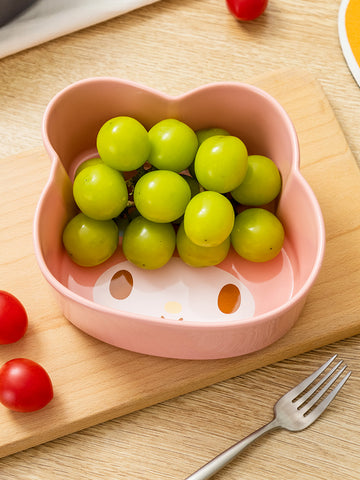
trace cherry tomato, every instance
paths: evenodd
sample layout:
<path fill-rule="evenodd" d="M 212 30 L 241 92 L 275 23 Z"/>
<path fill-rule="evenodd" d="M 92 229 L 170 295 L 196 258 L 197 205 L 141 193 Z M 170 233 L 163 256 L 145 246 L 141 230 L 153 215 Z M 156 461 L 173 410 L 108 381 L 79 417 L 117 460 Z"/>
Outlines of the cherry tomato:
<path fill-rule="evenodd" d="M 13 295 L 7 292 L 0 290 L 0 344 L 9 344 L 18 341 L 26 332 L 28 324 L 28 318 L 24 307 L 20 301 Z"/>
<path fill-rule="evenodd" d="M 229 10 L 238 20 L 246 21 L 253 20 L 260 16 L 265 10 L 268 4 L 268 0 L 226 0 L 226 3 Z"/>
<path fill-rule="evenodd" d="M 6 407 L 12 410 L 20 412 L 29 412 L 41 409 L 50 402 L 53 397 L 53 389 L 51 380 L 45 369 L 37 363 L 31 360 L 24 358 L 15 358 L 5 363 L 0 370 L 0 402 Z"/>

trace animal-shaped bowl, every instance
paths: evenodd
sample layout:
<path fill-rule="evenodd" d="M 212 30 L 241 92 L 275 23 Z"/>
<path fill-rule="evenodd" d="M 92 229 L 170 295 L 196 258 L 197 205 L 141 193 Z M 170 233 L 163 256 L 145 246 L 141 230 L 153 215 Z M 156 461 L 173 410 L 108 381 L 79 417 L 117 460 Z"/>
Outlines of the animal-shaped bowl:
<path fill-rule="evenodd" d="M 233 82 L 216 83 L 203 86 L 178 97 L 172 97 L 141 85 L 119 79 L 106 77 L 83 80 L 69 86 L 55 96 L 46 109 L 43 124 L 43 140 L 52 162 L 49 180 L 43 191 L 36 211 L 34 225 L 34 240 L 36 257 L 43 274 L 56 293 L 65 317 L 81 330 L 107 343 L 136 352 L 166 357 L 189 359 L 215 359 L 242 355 L 262 349 L 285 335 L 297 320 L 321 266 L 325 242 L 324 226 L 321 211 L 313 192 L 299 171 L 299 150 L 296 132 L 287 114 L 278 102 L 267 93 L 251 85 Z M 72 262 L 62 246 L 62 232 L 67 221 L 78 212 L 72 196 L 72 179 L 77 166 L 84 160 L 96 156 L 96 135 L 107 119 L 121 115 L 135 117 L 148 129 L 163 118 L 177 118 L 197 130 L 202 128 L 219 127 L 242 139 L 250 154 L 260 154 L 272 158 L 281 172 L 282 189 L 276 213 L 285 228 L 285 241 L 280 254 L 274 259 L 265 263 L 252 263 L 241 258 L 232 249 L 224 261 L 215 267 L 196 268 L 187 266 L 175 255 L 165 267 L 147 272 L 126 261 L 120 249 L 107 262 L 95 267 L 81 267 Z M 222 308 L 222 295 L 236 292 L 234 312 Z"/>

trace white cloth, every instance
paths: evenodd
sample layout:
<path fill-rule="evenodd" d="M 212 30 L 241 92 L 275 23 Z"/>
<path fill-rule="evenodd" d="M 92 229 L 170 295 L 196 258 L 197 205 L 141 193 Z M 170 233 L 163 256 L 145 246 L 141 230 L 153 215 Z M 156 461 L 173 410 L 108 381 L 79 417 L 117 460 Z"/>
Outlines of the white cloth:
<path fill-rule="evenodd" d="M 160 0 L 37 0 L 34 4 L 8 24 L 0 27 L 0 59 L 22 50 L 35 46 L 53 39 L 104 21 Z"/>

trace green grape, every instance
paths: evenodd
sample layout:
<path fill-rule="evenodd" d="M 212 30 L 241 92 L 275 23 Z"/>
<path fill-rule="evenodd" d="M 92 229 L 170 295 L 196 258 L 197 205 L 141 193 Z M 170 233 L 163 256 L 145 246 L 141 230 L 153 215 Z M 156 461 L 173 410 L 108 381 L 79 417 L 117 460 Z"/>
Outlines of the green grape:
<path fill-rule="evenodd" d="M 234 190 L 231 193 L 232 197 L 241 204 L 251 206 L 257 206 L 264 205 L 275 199 L 280 192 L 281 188 L 281 178 L 280 173 L 276 165 L 270 158 L 260 155 L 252 155 L 248 157 L 248 168 L 244 179 L 240 185 Z"/>
<path fill-rule="evenodd" d="M 247 168 L 247 150 L 245 144 L 238 138 L 230 135 L 226 136 L 216 135 L 208 138 L 201 144 L 196 154 L 194 167 L 196 176 L 199 182 L 205 189 L 215 191 L 221 193 L 227 193 L 236 188 L 243 180 L 245 176 Z"/>
<path fill-rule="evenodd" d="M 79 265 L 88 267 L 97 265 L 102 263 L 112 256 L 117 248 L 119 240 L 119 234 L 117 224 L 112 220 L 108 220 L 102 221 L 93 219 L 88 217 L 82 213 L 79 213 L 68 222 L 65 227 L 63 233 L 63 243 L 66 250 L 73 261 Z"/>
<path fill-rule="evenodd" d="M 141 123 L 132 117 L 122 116 L 118 116 L 107 121 L 100 129 L 97 136 L 97 149 L 102 160 L 111 167 L 123 172 L 135 170 L 144 164 L 148 158 L 151 148 L 147 130 Z"/>
<path fill-rule="evenodd" d="M 196 131 L 199 146 L 208 138 L 217 135 L 221 135 L 225 136 L 230 135 L 227 131 L 221 128 L 205 128 Z M 195 169 L 195 159 L 190 165 L 188 168 L 189 172 L 192 177 L 196 178 Z"/>
<path fill-rule="evenodd" d="M 159 169 L 171 170 L 178 173 L 188 168 L 194 159 L 198 146 L 198 141 L 195 132 L 186 124 L 176 119 L 164 119 L 153 126 L 148 132 L 151 145 L 151 152 L 148 160 L 150 164 Z"/>
<path fill-rule="evenodd" d="M 191 197 L 191 190 L 189 185 L 185 179 L 179 174 L 168 170 L 159 170 L 149 172 L 142 176 L 135 185 L 134 194 L 134 202 L 136 207 L 142 216 L 152 221 L 162 223 L 168 223 L 174 221 L 182 215 Z"/>
<path fill-rule="evenodd" d="M 216 246 L 211 247 L 207 246 L 200 246 L 195 244 L 186 236 L 183 223 L 181 223 L 178 230 L 176 243 L 178 252 L 181 259 L 187 264 L 194 267 L 203 267 L 216 265 L 222 262 L 227 256 L 230 246 L 230 237 L 227 237 L 223 242 Z"/>
<path fill-rule="evenodd" d="M 184 226 L 185 232 L 191 241 L 197 245 L 208 247 L 213 247 L 218 245 L 225 241 L 232 231 L 235 216 L 233 207 L 231 203 L 225 196 L 213 191 L 205 191 L 198 194 L 190 200 L 186 208 L 184 216 Z"/>
<path fill-rule="evenodd" d="M 139 216 L 132 220 L 126 229 L 123 238 L 122 245 L 123 253 L 128 260 L 137 266 L 141 268 L 150 270 L 159 268 L 165 265 L 171 258 L 175 249 L 176 241 L 176 233 L 171 223 L 156 223 Z"/>
<path fill-rule="evenodd" d="M 224 129 L 215 127 L 211 128 L 206 128 L 198 130 L 195 132 L 198 138 L 199 145 L 208 138 L 209 138 L 216 135 L 220 135 L 225 136 L 230 135 L 228 131 Z"/>
<path fill-rule="evenodd" d="M 77 168 L 75 173 L 75 177 L 83 170 L 87 167 L 90 166 L 101 164 L 103 164 L 103 162 L 100 158 L 96 157 L 87 160 L 81 163 Z"/>
<path fill-rule="evenodd" d="M 82 212 L 89 217 L 99 220 L 107 220 L 118 216 L 127 205 L 128 197 L 127 187 L 124 178 L 120 172 L 104 164 L 97 164 L 86 168 L 79 173 L 74 180 L 73 189 L 73 195 L 76 203 Z"/>
<path fill-rule="evenodd" d="M 250 208 L 240 213 L 236 216 L 234 227 L 231 236 L 231 243 L 238 254 L 242 257 L 250 261 L 257 262 L 264 262 L 275 258 L 281 250 L 285 237 L 284 229 L 279 219 L 273 213 L 261 208 Z"/>
<path fill-rule="evenodd" d="M 196 178 L 186 174 L 181 174 L 181 176 L 185 179 L 188 184 L 190 188 L 191 193 L 191 197 L 189 198 L 192 198 L 199 193 L 200 193 L 200 186 Z M 179 225 L 183 220 L 183 215 L 180 216 L 180 217 L 173 221 L 174 224 Z"/>

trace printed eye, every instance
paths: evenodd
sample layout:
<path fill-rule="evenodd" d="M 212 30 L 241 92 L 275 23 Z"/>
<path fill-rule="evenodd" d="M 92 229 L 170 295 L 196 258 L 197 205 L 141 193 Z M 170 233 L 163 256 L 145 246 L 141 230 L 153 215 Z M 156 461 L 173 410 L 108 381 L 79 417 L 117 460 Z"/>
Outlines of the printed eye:
<path fill-rule="evenodd" d="M 113 298 L 120 300 L 124 300 L 130 295 L 133 288 L 133 278 L 130 272 L 126 270 L 118 270 L 112 277 L 110 281 L 109 289 L 111 294 Z"/>
<path fill-rule="evenodd" d="M 240 306 L 241 302 L 241 294 L 239 289 L 236 285 L 232 284 L 227 284 L 222 287 L 219 293 L 218 298 L 218 307 L 221 312 L 225 314 L 230 314 L 236 312 Z"/>

